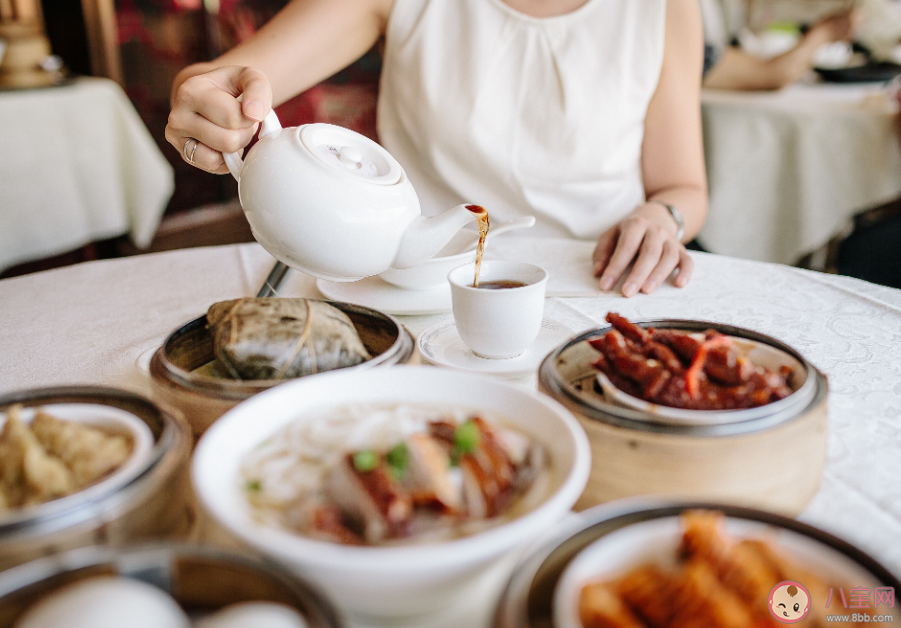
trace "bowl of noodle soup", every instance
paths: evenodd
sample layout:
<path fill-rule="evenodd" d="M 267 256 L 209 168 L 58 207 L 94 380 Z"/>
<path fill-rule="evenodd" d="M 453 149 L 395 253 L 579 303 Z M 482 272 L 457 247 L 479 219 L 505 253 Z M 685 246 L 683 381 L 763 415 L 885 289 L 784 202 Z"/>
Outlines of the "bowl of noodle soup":
<path fill-rule="evenodd" d="M 587 481 L 590 458 L 587 440 L 573 416 L 557 402 L 504 382 L 440 368 L 402 365 L 388 369 L 354 372 L 335 372 L 287 383 L 246 401 L 224 415 L 201 439 L 194 454 L 192 474 L 198 499 L 214 523 L 215 530 L 284 563 L 320 586 L 342 610 L 353 616 L 388 619 L 436 612 L 451 606 L 470 590 L 490 566 L 520 550 L 569 513 Z M 383 458 L 389 461 L 399 439 L 412 443 L 433 425 L 466 425 L 481 421 L 500 440 L 511 439 L 541 449 L 540 463 L 520 492 L 503 501 L 500 508 L 486 500 L 487 511 L 474 520 L 450 518 L 445 508 L 438 517 L 433 500 L 422 516 L 415 513 L 399 527 L 394 519 L 340 530 L 338 536 L 307 525 L 311 512 L 318 513 L 322 498 L 337 477 L 338 494 L 353 492 L 344 481 L 361 474 L 359 453 L 389 451 Z M 465 477 L 467 454 L 453 454 Z M 475 512 L 474 500 L 459 511 Z M 347 464 L 348 473 L 338 471 Z"/>

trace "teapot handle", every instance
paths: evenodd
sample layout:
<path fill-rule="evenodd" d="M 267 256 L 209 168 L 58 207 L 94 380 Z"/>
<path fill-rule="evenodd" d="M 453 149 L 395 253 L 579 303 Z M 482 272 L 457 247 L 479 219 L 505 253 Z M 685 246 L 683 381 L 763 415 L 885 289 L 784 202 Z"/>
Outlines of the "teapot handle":
<path fill-rule="evenodd" d="M 259 134 L 259 138 L 263 138 L 272 135 L 276 135 L 283 129 L 273 107 L 263 120 Z M 240 181 L 240 176 L 243 166 L 243 161 L 239 152 L 233 152 L 229 153 L 223 153 L 223 157 L 229 171 L 236 181 Z"/>

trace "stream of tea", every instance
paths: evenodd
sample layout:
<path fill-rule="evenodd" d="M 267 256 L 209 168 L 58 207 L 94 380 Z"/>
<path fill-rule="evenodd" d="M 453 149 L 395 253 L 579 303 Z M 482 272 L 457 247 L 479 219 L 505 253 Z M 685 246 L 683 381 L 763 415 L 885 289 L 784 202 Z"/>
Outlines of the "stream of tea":
<path fill-rule="evenodd" d="M 473 287 L 479 288 L 479 278 L 481 267 L 481 263 L 484 250 L 485 241 L 489 230 L 490 224 L 488 213 L 484 208 L 476 205 L 468 205 L 466 208 L 475 213 L 481 213 L 477 221 L 479 234 L 479 239 L 476 250 L 475 269 Z"/>

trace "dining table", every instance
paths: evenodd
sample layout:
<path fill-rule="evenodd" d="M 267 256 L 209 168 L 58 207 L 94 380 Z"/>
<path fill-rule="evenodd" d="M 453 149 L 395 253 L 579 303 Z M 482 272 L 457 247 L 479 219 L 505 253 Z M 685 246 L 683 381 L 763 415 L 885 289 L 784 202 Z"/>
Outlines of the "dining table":
<path fill-rule="evenodd" d="M 31 89 L 0 90 L 0 211 L 0 269 L 64 253 L 94 242 L 127 234 L 136 247 L 145 248 L 151 243 L 174 189 L 174 171 L 121 86 L 112 80 L 96 77 L 76 77 L 53 86 Z"/>
<path fill-rule="evenodd" d="M 689 284 L 681 289 L 667 283 L 653 294 L 624 298 L 618 291 L 600 292 L 590 270 L 592 242 L 511 235 L 496 238 L 485 258 L 530 259 L 549 271 L 544 316 L 564 338 L 605 325 L 605 316 L 612 311 L 637 321 L 670 318 L 703 320 L 743 327 L 774 337 L 797 350 L 828 378 L 828 451 L 819 488 L 798 519 L 854 544 L 901 578 L 901 291 L 849 278 L 777 264 L 701 252 L 690 252 L 696 268 Z M 276 261 L 257 243 L 188 249 L 97 261 L 0 280 L 0 393 L 43 387 L 85 384 L 111 386 L 151 397 L 152 389 L 147 367 L 148 356 L 177 328 L 203 314 L 213 302 L 256 295 Z M 378 278 L 338 286 L 292 270 L 277 288 L 277 296 L 327 298 L 337 290 L 346 300 L 379 307 L 396 318 L 417 340 L 453 322 L 449 301 L 401 293 Z M 495 603 L 516 562 L 516 556 L 494 564 L 478 599 L 448 614 L 415 624 L 427 628 L 458 626 L 488 627 Z M 538 394 L 537 363 L 531 368 L 514 372 L 482 372 Z M 450 362 L 433 368 L 480 370 L 470 364 Z M 410 361 L 430 363 L 420 350 Z"/>
<path fill-rule="evenodd" d="M 831 239 L 847 235 L 855 215 L 901 197 L 901 146 L 896 128 L 898 108 L 890 83 L 844 83 L 820 81 L 815 74 L 777 91 L 740 91 L 704 89 L 701 96 L 704 146 L 709 190 L 709 213 L 698 240 L 709 252 L 754 260 L 791 264 L 824 248 Z"/>

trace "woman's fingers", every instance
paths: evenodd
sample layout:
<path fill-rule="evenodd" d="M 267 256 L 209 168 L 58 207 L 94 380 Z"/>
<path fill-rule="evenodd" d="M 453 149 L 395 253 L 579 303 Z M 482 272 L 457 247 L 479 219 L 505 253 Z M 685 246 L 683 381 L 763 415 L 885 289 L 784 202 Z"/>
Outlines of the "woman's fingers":
<path fill-rule="evenodd" d="M 615 247 L 609 260 L 600 277 L 599 283 L 601 290 L 611 290 L 638 252 L 644 238 L 645 233 L 650 226 L 647 220 L 640 217 L 633 217 L 625 220 L 618 227 L 619 232 L 616 241 Z"/>
<path fill-rule="evenodd" d="M 252 127 L 233 130 L 227 129 L 217 126 L 204 118 L 199 117 L 191 127 L 190 135 L 179 135 L 177 140 L 183 143 L 189 139 L 197 140 L 198 142 L 193 161 L 187 160 L 193 165 L 210 172 L 223 173 L 228 172 L 222 153 L 240 152 L 249 144 L 255 133 L 259 123 L 255 123 Z"/>
<path fill-rule="evenodd" d="M 664 246 L 667 236 L 662 230 L 650 228 L 645 231 L 638 254 L 631 271 L 627 277 L 622 289 L 623 296 L 630 297 L 635 295 L 644 285 L 661 260 L 664 252 Z"/>
<path fill-rule="evenodd" d="M 615 248 L 619 233 L 618 226 L 609 230 L 600 236 L 597 244 L 593 252 L 592 261 L 593 259 L 593 272 L 595 277 L 599 277 L 607 266 Z"/>
<path fill-rule="evenodd" d="M 207 121 L 203 120 L 198 122 L 192 135 L 188 136 L 178 133 L 170 136 L 170 129 L 167 128 L 166 135 L 172 145 L 181 148 L 182 158 L 192 165 L 212 173 L 223 174 L 229 172 L 223 157 L 223 152 L 236 152 L 240 153 L 251 140 L 256 131 L 257 125 L 249 128 L 236 131 L 230 131 L 216 127 Z M 206 143 L 197 138 L 204 138 L 210 143 Z M 206 130 L 200 130 L 207 126 L 212 127 Z M 218 148 L 212 148 L 209 144 L 214 145 Z"/>
<path fill-rule="evenodd" d="M 263 73 L 252 68 L 235 66 L 227 66 L 188 79 L 181 85 L 177 98 L 184 98 L 184 104 L 191 110 L 201 115 L 213 123 L 224 128 L 233 129 L 246 128 L 263 119 L 270 109 L 272 97 L 269 82 Z"/>
<path fill-rule="evenodd" d="M 685 287 L 688 283 L 692 275 L 693 269 L 693 260 L 686 250 L 683 246 L 679 254 L 680 259 L 678 275 L 675 277 L 674 282 L 675 286 L 681 288 Z"/>
<path fill-rule="evenodd" d="M 664 242 L 662 248 L 662 252 L 656 265 L 641 285 L 641 291 L 646 294 L 651 294 L 670 276 L 673 271 L 680 263 L 680 253 L 683 249 L 682 245 L 671 239 Z"/>
<path fill-rule="evenodd" d="M 594 274 L 600 276 L 600 286 L 602 290 L 610 290 L 632 265 L 623 285 L 622 294 L 628 298 L 640 292 L 651 294 L 670 277 L 675 269 L 679 269 L 673 283 L 678 287 L 684 287 L 689 281 L 693 268 L 693 262 L 683 245 L 665 230 L 642 218 L 638 217 L 628 219 L 615 228 L 601 236 L 593 254 Z"/>
<path fill-rule="evenodd" d="M 262 121 L 271 108 L 272 102 L 271 84 L 263 73 L 253 68 L 245 68 L 238 74 L 235 86 L 243 96 L 241 106 L 243 115 L 254 121 Z"/>
<path fill-rule="evenodd" d="M 228 173 L 222 156 L 222 152 L 239 152 L 251 141 L 260 121 L 268 112 L 271 106 L 271 89 L 265 75 L 252 68 L 229 66 L 187 78 L 177 89 L 166 129 L 166 138 L 174 146 L 180 150 L 185 160 L 202 169 L 216 173 Z"/>
<path fill-rule="evenodd" d="M 209 147 L 193 138 L 186 138 L 182 153 L 183 158 L 189 163 L 200 169 L 216 174 L 225 174 L 229 172 L 222 153 Z"/>

